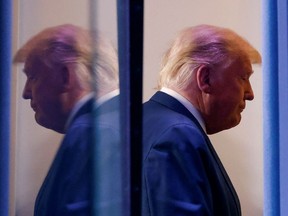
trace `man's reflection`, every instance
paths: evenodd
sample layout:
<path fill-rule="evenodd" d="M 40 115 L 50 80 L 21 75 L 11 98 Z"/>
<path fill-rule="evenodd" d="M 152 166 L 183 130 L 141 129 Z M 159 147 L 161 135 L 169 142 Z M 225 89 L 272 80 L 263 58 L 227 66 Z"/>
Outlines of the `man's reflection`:
<path fill-rule="evenodd" d="M 32 108 L 35 112 L 35 119 L 40 125 L 65 135 L 60 147 L 38 194 L 35 204 L 34 215 L 62 216 L 67 215 L 91 215 L 91 200 L 93 192 L 90 181 L 94 178 L 94 185 L 103 191 L 96 196 L 100 209 L 112 208 L 119 204 L 120 182 L 119 128 L 118 69 L 116 52 L 110 42 L 98 34 L 91 37 L 90 32 L 74 25 L 67 24 L 45 29 L 30 39 L 16 54 L 14 58 L 15 63 L 25 62 L 24 70 L 27 80 L 23 92 L 23 98 L 29 100 Z M 96 145 L 93 147 L 95 130 L 95 118 L 97 122 Z M 93 163 L 97 164 L 98 175 L 93 176 Z M 97 98 L 93 92 L 93 85 L 97 87 Z M 97 156 L 102 158 L 92 158 L 93 152 L 98 152 Z M 114 177 L 119 180 L 110 184 Z"/>

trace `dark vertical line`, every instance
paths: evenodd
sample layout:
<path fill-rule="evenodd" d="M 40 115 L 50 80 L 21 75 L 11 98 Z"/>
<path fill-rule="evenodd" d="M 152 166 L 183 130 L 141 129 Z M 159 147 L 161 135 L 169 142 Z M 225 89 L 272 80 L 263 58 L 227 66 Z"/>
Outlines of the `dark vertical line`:
<path fill-rule="evenodd" d="M 120 102 L 121 106 L 120 110 L 122 135 L 122 141 L 124 153 L 129 159 L 124 167 L 123 172 L 124 176 L 130 176 L 123 188 L 125 189 L 124 194 L 126 201 L 125 206 L 129 206 L 130 211 L 129 215 L 136 216 L 141 216 L 141 210 L 142 160 L 142 98 L 143 48 L 143 0 L 117 0 L 118 32 L 119 69 L 120 79 Z M 127 197 L 131 198 L 127 200 Z"/>
<path fill-rule="evenodd" d="M 141 204 L 142 172 L 142 85 L 143 63 L 143 0 L 130 0 L 130 13 L 131 15 L 130 20 L 131 48 L 130 46 L 131 52 L 130 58 L 131 58 L 130 66 L 131 64 L 130 81 L 131 109 L 130 113 L 131 131 L 131 165 L 130 163 L 131 171 L 131 211 L 133 216 L 141 216 Z"/>
<path fill-rule="evenodd" d="M 0 84 L 0 125 L 0 165 L 0 216 L 8 216 L 9 206 L 9 160 L 10 124 L 10 101 L 11 63 L 11 35 L 12 29 L 11 21 L 12 5 L 10 0 L 2 0 L 0 3 L 0 54 L 1 61 Z"/>

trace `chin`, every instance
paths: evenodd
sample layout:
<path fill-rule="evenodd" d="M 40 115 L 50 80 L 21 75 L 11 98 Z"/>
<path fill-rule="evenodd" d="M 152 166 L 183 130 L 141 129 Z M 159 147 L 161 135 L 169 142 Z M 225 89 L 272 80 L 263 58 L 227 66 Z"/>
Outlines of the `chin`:
<path fill-rule="evenodd" d="M 229 124 L 227 124 L 223 130 L 227 130 L 232 128 L 238 125 L 239 125 L 239 124 L 241 120 L 241 116 L 239 117 L 234 119 L 229 122 Z"/>
<path fill-rule="evenodd" d="M 233 118 L 227 119 L 221 121 L 221 124 L 215 125 L 213 126 L 215 127 L 206 128 L 207 132 L 207 134 L 213 134 L 226 130 L 230 129 L 236 126 L 240 123 L 241 119 L 241 115 L 237 115 L 239 116 Z"/>
<path fill-rule="evenodd" d="M 37 114 L 36 112 L 35 115 L 35 120 L 38 124 L 42 126 L 41 120 L 40 119 L 38 115 Z"/>
<path fill-rule="evenodd" d="M 47 125 L 47 121 L 46 121 L 42 118 L 38 116 L 35 114 L 35 119 L 38 124 L 43 127 L 48 128 L 49 128 L 48 123 Z"/>
<path fill-rule="evenodd" d="M 232 121 L 234 122 L 230 124 L 232 125 L 228 128 L 226 129 L 232 128 L 240 124 L 241 118 L 242 117 L 238 118 L 234 121 Z"/>

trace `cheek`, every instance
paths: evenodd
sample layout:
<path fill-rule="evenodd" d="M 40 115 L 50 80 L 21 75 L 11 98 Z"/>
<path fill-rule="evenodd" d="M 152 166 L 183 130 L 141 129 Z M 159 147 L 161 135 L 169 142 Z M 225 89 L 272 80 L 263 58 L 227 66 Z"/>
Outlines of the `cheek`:
<path fill-rule="evenodd" d="M 33 100 L 38 103 L 42 102 L 44 99 L 45 101 L 46 95 L 47 90 L 44 87 L 43 89 L 43 85 L 39 84 L 35 84 L 37 85 L 34 85 L 32 92 L 33 96 Z"/>
<path fill-rule="evenodd" d="M 52 88 L 48 88 L 47 86 L 43 84 L 38 84 L 40 85 L 35 85 L 35 87 L 33 90 L 33 102 L 35 102 L 39 108 L 40 109 L 43 111 L 46 110 L 46 112 L 53 107 L 54 100 L 55 96 Z"/>
<path fill-rule="evenodd" d="M 220 100 L 220 98 L 219 98 L 217 110 L 220 114 L 221 113 L 223 118 L 229 118 L 234 115 L 235 115 L 236 111 L 237 113 L 239 109 L 240 100 L 239 99 L 240 97 L 234 94 L 223 94 Z"/>
<path fill-rule="evenodd" d="M 226 98 L 227 103 L 230 103 L 236 105 L 240 103 L 242 102 L 240 101 L 242 101 L 244 97 L 243 93 L 244 93 L 242 86 L 236 83 L 236 84 L 231 87 L 231 88 L 224 91 L 223 93 Z"/>

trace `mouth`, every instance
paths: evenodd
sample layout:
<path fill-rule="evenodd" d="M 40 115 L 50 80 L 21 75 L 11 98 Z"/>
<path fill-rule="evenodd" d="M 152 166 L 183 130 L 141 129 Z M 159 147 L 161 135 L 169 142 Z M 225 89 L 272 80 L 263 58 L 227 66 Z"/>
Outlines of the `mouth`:
<path fill-rule="evenodd" d="M 36 112 L 36 108 L 35 104 L 33 104 L 31 103 L 30 105 L 32 109 Z"/>
<path fill-rule="evenodd" d="M 245 108 L 245 106 L 240 106 L 240 112 L 243 112 Z"/>

